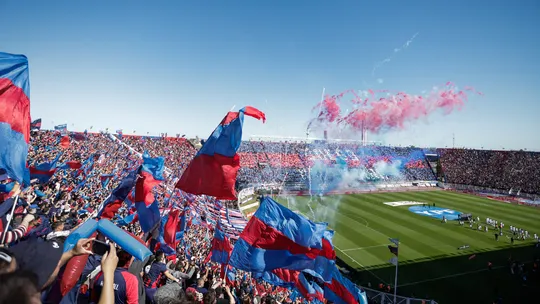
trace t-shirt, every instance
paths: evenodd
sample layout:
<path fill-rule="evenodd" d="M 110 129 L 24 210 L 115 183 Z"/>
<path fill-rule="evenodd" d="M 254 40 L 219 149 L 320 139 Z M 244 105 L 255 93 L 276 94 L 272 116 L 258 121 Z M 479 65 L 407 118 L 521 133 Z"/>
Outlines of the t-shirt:
<path fill-rule="evenodd" d="M 116 268 L 114 275 L 114 283 L 113 287 L 114 291 L 115 304 L 139 304 L 139 294 L 137 277 L 126 270 L 128 269 L 120 268 Z M 97 303 L 99 300 L 103 286 L 103 274 L 101 271 L 96 278 L 92 295 L 92 299 Z"/>
<path fill-rule="evenodd" d="M 160 262 L 156 262 L 151 265 L 150 269 L 146 275 L 145 274 L 145 278 L 144 283 L 147 288 L 157 288 L 160 282 L 163 275 L 166 271 L 168 271 L 166 264 Z"/>

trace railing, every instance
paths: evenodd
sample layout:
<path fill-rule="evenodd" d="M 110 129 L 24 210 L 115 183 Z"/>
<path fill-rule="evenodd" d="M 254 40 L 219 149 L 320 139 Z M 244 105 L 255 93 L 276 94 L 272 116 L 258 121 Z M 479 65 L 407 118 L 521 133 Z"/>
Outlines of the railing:
<path fill-rule="evenodd" d="M 368 288 L 362 287 L 362 288 L 366 293 L 370 304 L 437 304 L 437 302 L 433 300 L 426 299 L 412 298 L 400 296 L 396 296 L 396 300 L 394 303 L 394 295 L 392 294 Z"/>

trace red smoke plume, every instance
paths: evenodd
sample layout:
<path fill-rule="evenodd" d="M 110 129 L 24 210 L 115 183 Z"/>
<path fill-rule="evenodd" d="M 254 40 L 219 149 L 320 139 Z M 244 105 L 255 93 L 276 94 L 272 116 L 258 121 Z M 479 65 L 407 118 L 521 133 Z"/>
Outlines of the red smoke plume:
<path fill-rule="evenodd" d="M 466 87 L 459 91 L 453 83 L 448 82 L 442 89 L 435 88 L 428 94 L 424 96 L 412 95 L 402 92 L 393 93 L 386 90 L 373 91 L 369 90 L 360 95 L 350 90 L 331 96 L 327 95 L 314 109 L 319 113 L 313 122 L 326 125 L 332 124 L 361 131 L 363 129 L 376 133 L 386 130 L 403 128 L 406 123 L 428 116 L 434 112 L 440 110 L 445 114 L 449 114 L 455 109 L 461 109 L 467 100 L 467 91 L 482 95 L 471 87 Z M 349 93 L 355 97 L 351 100 L 352 108 L 350 112 L 343 114 L 341 108 L 342 98 Z"/>

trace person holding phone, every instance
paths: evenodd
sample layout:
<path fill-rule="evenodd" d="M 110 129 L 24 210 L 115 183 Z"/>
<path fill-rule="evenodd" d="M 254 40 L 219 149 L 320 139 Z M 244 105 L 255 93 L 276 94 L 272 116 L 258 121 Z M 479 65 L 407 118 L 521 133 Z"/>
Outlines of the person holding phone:
<path fill-rule="evenodd" d="M 139 286 L 137 277 L 129 272 L 128 269 L 132 257 L 130 254 L 123 250 L 116 252 L 116 249 L 112 243 L 108 244 L 94 241 L 93 253 L 102 255 L 103 257 L 102 261 L 113 254 L 117 257 L 117 265 L 114 270 L 112 276 L 112 280 L 114 299 L 114 303 L 119 304 L 139 304 Z M 92 303 L 97 303 L 98 299 L 100 299 L 106 282 L 105 271 L 103 271 L 96 276 L 91 295 Z M 103 250 L 101 244 L 104 244 L 106 250 Z M 116 253 L 111 253 L 113 249 Z"/>

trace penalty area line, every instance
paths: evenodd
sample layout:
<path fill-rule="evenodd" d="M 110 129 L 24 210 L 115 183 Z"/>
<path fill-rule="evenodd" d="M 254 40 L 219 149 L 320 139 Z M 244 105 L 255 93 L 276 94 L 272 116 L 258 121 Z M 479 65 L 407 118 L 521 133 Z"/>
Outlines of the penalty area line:
<path fill-rule="evenodd" d="M 357 261 L 345 252 L 336 246 L 333 247 L 335 248 L 341 252 L 345 255 L 353 262 L 360 266 L 365 270 L 366 270 L 382 282 L 386 284 L 388 283 L 386 281 L 382 279 L 374 273 L 366 268 L 365 266 Z"/>
<path fill-rule="evenodd" d="M 384 244 L 382 245 L 378 245 L 362 247 L 348 249 L 342 250 L 339 251 L 346 252 L 350 251 L 363 250 L 373 248 L 382 247 L 386 247 L 389 245 Z"/>

